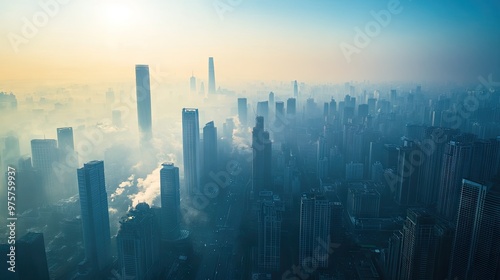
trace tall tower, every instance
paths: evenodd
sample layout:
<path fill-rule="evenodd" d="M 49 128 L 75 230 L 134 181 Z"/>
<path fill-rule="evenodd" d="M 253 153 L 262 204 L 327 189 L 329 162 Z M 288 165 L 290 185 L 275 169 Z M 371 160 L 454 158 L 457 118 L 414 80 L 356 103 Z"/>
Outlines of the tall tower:
<path fill-rule="evenodd" d="M 159 227 L 157 223 L 157 219 L 152 209 L 145 203 L 138 203 L 136 207 L 128 212 L 120 221 L 120 228 L 117 237 L 117 246 L 118 256 L 121 272 L 122 279 L 154 279 L 158 276 L 156 267 L 158 266 L 160 249 Z"/>
<path fill-rule="evenodd" d="M 452 254 L 448 279 L 496 279 L 495 274 L 500 268 L 500 242 L 498 238 L 500 231 L 499 223 L 500 219 L 500 193 L 497 186 L 491 187 L 467 180 L 463 180 L 455 236 L 453 244 Z"/>
<path fill-rule="evenodd" d="M 105 186 L 104 165 L 104 161 L 90 161 L 77 170 L 80 203 L 81 209 L 81 218 L 83 227 L 84 245 L 86 261 L 93 270 L 101 271 L 107 267 L 111 261 L 111 247 L 110 230 L 107 195 Z"/>
<path fill-rule="evenodd" d="M 242 126 L 246 127 L 248 125 L 247 120 L 247 98 L 238 98 L 238 117 L 240 122 Z"/>
<path fill-rule="evenodd" d="M 74 152 L 74 145 L 73 132 L 72 127 L 64 127 L 62 128 L 57 128 L 57 134 L 58 148 L 64 152 Z"/>
<path fill-rule="evenodd" d="M 298 98 L 298 85 L 297 80 L 295 80 L 293 85 L 294 87 L 294 97 L 297 98 Z"/>
<path fill-rule="evenodd" d="M 324 268 L 328 267 L 328 260 L 329 252 L 327 247 L 320 245 L 323 244 L 329 244 L 330 240 L 330 226 L 331 220 L 332 204 L 325 196 L 317 194 L 311 193 L 309 194 L 303 194 L 301 198 L 300 217 L 299 251 L 299 264 L 305 267 L 312 267 L 313 263 L 306 263 L 312 259 L 316 259 L 318 267 Z"/>
<path fill-rule="evenodd" d="M 207 123 L 203 129 L 203 162 L 204 162 L 203 166 L 204 170 L 203 173 L 204 181 L 206 182 L 209 180 L 211 172 L 217 172 L 218 164 L 218 160 L 217 129 L 215 126 L 213 120 L 212 122 Z"/>
<path fill-rule="evenodd" d="M 282 216 L 284 211 L 284 204 L 277 195 L 273 195 L 273 193 L 269 191 L 264 191 L 260 193 L 260 205 L 258 215 L 258 265 L 260 270 L 267 273 L 279 271 L 280 267 L 281 233 Z"/>
<path fill-rule="evenodd" d="M 58 200 L 59 196 L 59 181 L 57 180 L 57 176 L 53 167 L 53 164 L 57 163 L 58 159 L 57 146 L 57 141 L 53 139 L 32 139 L 31 142 L 32 160 L 33 168 L 38 171 L 41 176 L 44 192 L 48 199 L 53 200 Z"/>
<path fill-rule="evenodd" d="M 467 143 L 451 141 L 445 146 L 445 151 L 443 157 L 441 180 L 437 208 L 437 212 L 444 218 L 451 222 L 455 222 L 458 207 L 460 198 L 460 188 L 461 180 L 469 176 L 473 147 L 471 142 Z"/>
<path fill-rule="evenodd" d="M 216 92 L 215 74 L 214 67 L 214 62 L 213 57 L 209 57 L 209 78 L 208 93 L 211 94 L 215 94 Z"/>
<path fill-rule="evenodd" d="M 199 124 L 198 109 L 188 108 L 183 108 L 182 113 L 183 148 L 184 170 L 184 181 L 189 194 L 191 195 L 200 193 L 201 162 L 200 157 L 200 145 Z"/>
<path fill-rule="evenodd" d="M 151 104 L 150 78 L 148 65 L 135 65 L 136 79 L 136 92 L 137 104 L 138 122 L 139 130 L 141 134 L 141 141 L 149 141 L 152 137 L 152 127 Z"/>
<path fill-rule="evenodd" d="M 192 94 L 196 93 L 196 78 L 192 75 L 190 78 L 190 91 Z"/>
<path fill-rule="evenodd" d="M 264 118 L 261 116 L 257 116 L 256 121 L 256 125 L 253 129 L 252 134 L 252 148 L 253 152 L 252 173 L 252 183 L 253 181 L 252 189 L 255 195 L 258 195 L 260 191 L 266 190 L 271 191 L 273 186 L 271 165 L 272 161 L 272 143 L 269 137 L 269 132 L 264 130 Z"/>
<path fill-rule="evenodd" d="M 296 114 L 296 99 L 294 98 L 290 98 L 288 99 L 287 100 L 287 109 L 286 107 L 287 112 L 287 116 L 292 117 L 294 117 Z"/>
<path fill-rule="evenodd" d="M 401 270 L 398 279 L 403 279 L 407 280 L 416 279 L 444 279 L 436 277 L 441 269 L 441 262 L 445 255 L 443 251 L 447 246 L 442 244 L 447 242 L 450 238 L 448 233 L 449 231 L 444 225 L 437 221 L 435 217 L 431 215 L 424 210 L 416 209 L 409 209 L 407 213 L 407 218 L 403 227 L 403 242 L 401 252 Z"/>
<path fill-rule="evenodd" d="M 163 163 L 160 172 L 161 210 L 161 223 L 162 239 L 167 240 L 174 240 L 180 236 L 180 195 L 179 172 L 179 168 L 175 167 L 173 163 Z"/>

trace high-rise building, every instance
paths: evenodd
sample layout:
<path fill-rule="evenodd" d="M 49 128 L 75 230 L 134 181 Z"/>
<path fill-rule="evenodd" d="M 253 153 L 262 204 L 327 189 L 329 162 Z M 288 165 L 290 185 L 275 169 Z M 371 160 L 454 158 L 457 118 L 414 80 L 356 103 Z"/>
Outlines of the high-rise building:
<path fill-rule="evenodd" d="M 163 163 L 160 172 L 160 181 L 161 211 L 161 221 L 162 239 L 167 240 L 174 240 L 180 236 L 180 196 L 179 173 L 179 168 L 175 167 L 173 163 Z"/>
<path fill-rule="evenodd" d="M 294 98 L 290 98 L 288 99 L 287 100 L 287 109 L 286 107 L 287 112 L 286 112 L 288 117 L 294 117 L 296 114 L 296 99 Z"/>
<path fill-rule="evenodd" d="M 73 154 L 74 152 L 74 144 L 73 131 L 72 127 L 64 127 L 62 128 L 57 128 L 57 136 L 58 148 L 62 153 L 64 155 Z M 75 164 L 78 165 L 77 161 Z"/>
<path fill-rule="evenodd" d="M 275 101 L 275 96 L 274 92 L 270 92 L 269 95 L 269 106 L 271 110 L 273 109 Z"/>
<path fill-rule="evenodd" d="M 401 254 L 403 242 L 403 234 L 401 230 L 399 230 L 394 232 L 390 238 L 389 237 L 388 247 L 386 250 L 386 257 L 385 264 L 384 268 L 387 279 L 398 279 L 400 274 L 401 266 Z"/>
<path fill-rule="evenodd" d="M 328 253 L 329 248 L 321 244 L 330 244 L 330 234 L 331 230 L 330 226 L 331 220 L 332 204 L 326 197 L 320 194 L 310 193 L 308 194 L 303 194 L 301 198 L 300 217 L 299 248 L 299 264 L 303 267 L 312 267 L 312 265 L 322 268 L 328 267 L 329 251 Z M 313 260 L 317 260 L 315 264 L 311 263 Z"/>
<path fill-rule="evenodd" d="M 353 184 L 348 188 L 347 201 L 347 210 L 350 217 L 357 218 L 378 218 L 380 213 L 380 203 L 381 195 L 375 188 L 371 188 L 363 185 Z"/>
<path fill-rule="evenodd" d="M 264 130 L 264 118 L 261 116 L 257 116 L 256 121 L 256 125 L 253 129 L 252 134 L 252 148 L 253 152 L 252 173 L 252 191 L 257 195 L 261 191 L 266 190 L 271 191 L 273 187 L 271 164 L 272 164 L 272 143 L 269 136 L 269 132 Z"/>
<path fill-rule="evenodd" d="M 268 101 L 262 101 L 257 103 L 257 114 L 258 116 L 262 116 L 264 119 L 265 123 L 269 123 L 269 106 Z M 265 127 L 267 127 L 266 125 Z"/>
<path fill-rule="evenodd" d="M 403 206 L 415 206 L 417 203 L 417 193 L 419 185 L 419 171 L 420 165 L 415 164 L 414 156 L 418 151 L 417 146 L 412 143 L 414 142 L 408 142 L 406 146 L 400 147 L 398 149 L 398 166 L 397 170 L 399 179 L 397 183 L 396 190 L 395 198 L 398 205 Z"/>
<path fill-rule="evenodd" d="M 52 198 L 56 200 L 59 196 L 59 182 L 57 179 L 57 175 L 53 167 L 59 160 L 57 148 L 57 141 L 53 139 L 31 139 L 32 162 L 33 168 L 38 171 L 41 176 L 43 189 L 45 194 L 47 198 Z"/>
<path fill-rule="evenodd" d="M 218 170 L 218 160 L 217 129 L 215 126 L 213 120 L 212 122 L 207 123 L 203 129 L 203 163 L 204 161 L 203 170 L 204 168 L 203 174 L 204 182 L 207 182 L 209 180 L 211 172 L 216 173 Z"/>
<path fill-rule="evenodd" d="M 104 161 L 90 161 L 77 170 L 82 223 L 83 227 L 84 245 L 86 261 L 94 271 L 101 271 L 107 267 L 111 261 L 111 247 L 110 230 L 107 195 L 105 184 L 104 165 Z"/>
<path fill-rule="evenodd" d="M 148 204 L 144 203 L 138 203 L 136 207 L 128 212 L 120 221 L 120 228 L 117 235 L 117 245 L 118 257 L 122 279 L 157 279 L 158 275 L 158 269 L 160 250 L 160 243 L 159 228 L 155 214 Z"/>
<path fill-rule="evenodd" d="M 500 191 L 498 185 L 490 186 L 484 185 L 464 179 L 462 184 L 460 201 L 452 252 L 449 273 L 449 279 L 498 279 L 498 273 L 500 269 L 500 242 L 498 238 L 500 231 L 499 223 L 500 219 Z"/>
<path fill-rule="evenodd" d="M 247 115 L 248 117 L 247 108 L 247 98 L 238 98 L 238 117 L 240 122 L 244 127 L 247 126 Z"/>
<path fill-rule="evenodd" d="M 449 231 L 446 227 L 433 216 L 424 210 L 418 209 L 408 209 L 407 216 L 403 229 L 403 242 L 401 252 L 401 268 L 400 275 L 395 279 L 403 279 L 407 280 L 416 279 L 444 279 L 437 277 L 443 269 L 439 265 L 443 265 L 441 257 L 448 257 L 445 252 L 448 246 L 442 244 L 448 243 L 450 238 Z"/>
<path fill-rule="evenodd" d="M 351 162 L 346 164 L 346 180 L 354 181 L 358 180 L 362 180 L 364 176 L 364 164 L 362 163 L 356 163 L 351 161 Z"/>
<path fill-rule="evenodd" d="M 17 239 L 15 244 L 14 259 L 13 263 L 14 265 L 14 271 L 7 270 L 12 266 L 9 263 L 11 251 L 10 248 L 13 245 L 5 244 L 0 244 L 0 252 L 4 260 L 0 266 L 0 279 L 24 280 L 31 279 L 50 280 L 45 248 L 43 233 L 28 232 L 22 237 Z"/>
<path fill-rule="evenodd" d="M 211 94 L 215 94 L 216 92 L 215 72 L 214 67 L 214 61 L 213 57 L 209 57 L 209 70 L 208 93 Z"/>
<path fill-rule="evenodd" d="M 19 141 L 18 137 L 14 136 L 8 136 L 5 138 L 4 145 L 4 149 L 2 152 L 3 159 L 2 159 L 5 165 L 15 165 L 15 164 L 18 160 L 20 156 L 20 152 Z"/>
<path fill-rule="evenodd" d="M 196 93 L 196 78 L 192 75 L 190 78 L 190 92 L 192 93 Z"/>
<path fill-rule="evenodd" d="M 200 155 L 200 145 L 199 124 L 198 109 L 188 108 L 184 108 L 182 111 L 182 122 L 183 144 L 184 174 L 184 181 L 189 194 L 191 195 L 200 193 L 201 164 Z"/>
<path fill-rule="evenodd" d="M 199 94 L 203 96 L 205 95 L 205 91 L 204 82 L 201 82 L 200 87 L 200 89 Z"/>
<path fill-rule="evenodd" d="M 138 122 L 139 130 L 141 134 L 141 141 L 147 141 L 152 138 L 152 127 L 151 104 L 150 78 L 148 65 L 135 65 L 136 81 L 136 92 L 137 104 Z"/>
<path fill-rule="evenodd" d="M 282 216 L 284 212 L 284 204 L 278 196 L 269 191 L 263 191 L 259 194 L 260 204 L 258 215 L 258 263 L 259 269 L 263 272 L 274 272 L 279 271 L 280 267 L 281 252 L 281 230 Z"/>
<path fill-rule="evenodd" d="M 294 97 L 297 98 L 298 98 L 298 84 L 296 79 L 293 84 L 294 90 Z"/>

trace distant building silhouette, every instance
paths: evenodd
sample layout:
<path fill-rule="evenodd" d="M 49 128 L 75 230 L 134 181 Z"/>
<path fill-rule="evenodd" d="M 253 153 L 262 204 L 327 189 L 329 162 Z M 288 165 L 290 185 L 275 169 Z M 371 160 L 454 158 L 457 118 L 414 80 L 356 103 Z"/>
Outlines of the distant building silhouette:
<path fill-rule="evenodd" d="M 296 113 L 296 99 L 294 98 L 291 98 L 287 99 L 287 109 L 286 107 L 287 113 L 287 117 L 295 117 Z"/>
<path fill-rule="evenodd" d="M 296 98 L 298 98 L 298 92 L 299 94 L 298 89 L 298 84 L 296 79 L 293 84 L 294 91 L 294 95 L 292 95 Z"/>
<path fill-rule="evenodd" d="M 163 163 L 160 172 L 160 182 L 161 212 L 161 223 L 162 239 L 167 240 L 176 240 L 180 235 L 180 193 L 179 172 L 179 168 L 175 167 L 173 163 Z"/>
<path fill-rule="evenodd" d="M 60 198 L 59 191 L 59 187 L 60 183 L 57 178 L 56 169 L 53 167 L 58 163 L 59 157 L 57 147 L 57 141 L 53 139 L 32 139 L 31 142 L 32 160 L 33 168 L 38 171 L 41 176 L 42 182 L 42 187 L 44 191 L 46 197 L 49 201 L 53 201 Z"/>
<path fill-rule="evenodd" d="M 120 266 L 120 273 L 123 279 L 157 279 L 158 275 L 158 270 L 160 251 L 160 241 L 159 228 L 155 214 L 148 204 L 144 203 L 138 203 L 136 207 L 128 212 L 127 215 L 120 220 L 120 228 L 117 235 L 117 243 L 118 259 Z"/>
<path fill-rule="evenodd" d="M 247 110 L 247 98 L 238 98 L 238 117 L 240 122 L 242 126 L 246 127 L 248 124 L 247 119 L 248 115 Z"/>
<path fill-rule="evenodd" d="M 152 137 L 152 127 L 151 104 L 150 78 L 148 65 L 136 65 L 135 69 L 136 75 L 136 92 L 137 104 L 138 122 L 139 130 L 141 134 L 141 141 L 149 141 Z"/>
<path fill-rule="evenodd" d="M 208 93 L 211 94 L 215 94 L 216 92 L 215 72 L 214 67 L 214 61 L 213 57 L 209 57 L 209 74 L 208 89 Z"/>
<path fill-rule="evenodd" d="M 104 166 L 104 161 L 90 161 L 81 168 L 77 170 L 80 203 L 81 209 L 81 215 L 83 227 L 84 245 L 86 261 L 90 268 L 97 272 L 101 271 L 107 267 L 111 261 L 111 246 L 109 217 L 107 196 L 105 183 Z"/>
<path fill-rule="evenodd" d="M 184 180 L 189 194 L 191 195 L 200 193 L 201 168 L 200 149 L 199 121 L 198 114 L 198 109 L 184 108 L 182 111 L 182 122 L 183 144 L 184 174 Z"/>
<path fill-rule="evenodd" d="M 261 116 L 257 116 L 256 120 L 256 124 L 252 132 L 252 148 L 253 152 L 252 171 L 252 190 L 256 196 L 260 191 L 266 190 L 271 191 L 273 187 L 272 168 L 272 143 L 269 137 L 269 132 L 264 130 L 264 118 Z"/>
<path fill-rule="evenodd" d="M 190 92 L 192 93 L 196 93 L 196 78 L 192 75 L 190 78 Z"/>

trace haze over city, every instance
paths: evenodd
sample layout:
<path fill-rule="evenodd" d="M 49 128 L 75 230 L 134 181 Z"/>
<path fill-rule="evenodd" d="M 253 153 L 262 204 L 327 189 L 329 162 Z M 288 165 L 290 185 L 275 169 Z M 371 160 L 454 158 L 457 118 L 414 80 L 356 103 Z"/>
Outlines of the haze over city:
<path fill-rule="evenodd" d="M 499 211 L 500 201 L 500 5 L 499 1 L 415 1 L 407 0 L 345 1 L 223 0 L 146 1 L 116 0 L 0 1 L 0 218 L 5 224 L 0 231 L 0 279 L 456 279 L 500 279 Z"/>

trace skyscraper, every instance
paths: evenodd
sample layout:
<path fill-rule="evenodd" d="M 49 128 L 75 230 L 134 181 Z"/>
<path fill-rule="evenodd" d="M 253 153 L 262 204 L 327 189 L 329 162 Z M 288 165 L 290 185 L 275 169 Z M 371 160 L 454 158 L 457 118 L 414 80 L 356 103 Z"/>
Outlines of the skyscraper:
<path fill-rule="evenodd" d="M 32 160 L 33 168 L 38 171 L 41 176 L 43 189 L 46 197 L 52 200 L 57 200 L 59 197 L 59 182 L 57 179 L 57 175 L 53 166 L 58 162 L 57 141 L 53 139 L 32 139 L 31 142 Z"/>
<path fill-rule="evenodd" d="M 292 117 L 294 117 L 296 114 L 296 99 L 294 98 L 290 98 L 288 99 L 287 100 L 287 109 L 286 107 L 287 112 L 287 116 Z"/>
<path fill-rule="evenodd" d="M 184 108 L 182 111 L 182 120 L 183 142 L 184 175 L 185 184 L 189 194 L 191 195 L 200 193 L 201 162 L 200 157 L 200 143 L 199 126 L 198 109 Z"/>
<path fill-rule="evenodd" d="M 258 215 L 258 263 L 259 269 L 263 272 L 274 272 L 279 271 L 280 267 L 281 252 L 281 229 L 282 217 L 284 210 L 284 204 L 278 196 L 269 191 L 262 191 L 260 194 L 260 205 Z"/>
<path fill-rule="evenodd" d="M 16 280 L 33 279 L 48 280 L 50 279 L 45 249 L 44 239 L 42 233 L 29 232 L 16 241 L 15 248 L 15 263 L 14 272 L 7 270 L 10 266 L 9 263 L 10 245 L 6 244 L 0 244 L 0 252 L 5 260 L 7 258 L 7 262 L 3 261 L 0 267 L 0 279 L 9 279 Z"/>
<path fill-rule="evenodd" d="M 141 141 L 147 141 L 152 138 L 152 127 L 151 104 L 150 78 L 148 65 L 136 65 L 135 69 L 136 75 L 136 92 L 137 104 L 138 122 L 139 130 L 141 134 Z"/>
<path fill-rule="evenodd" d="M 253 152 L 252 173 L 252 190 L 256 196 L 261 191 L 266 190 L 271 191 L 273 187 L 271 166 L 272 162 L 272 143 L 269 137 L 269 132 L 264 130 L 264 118 L 261 116 L 257 116 L 256 120 L 256 124 L 252 132 L 252 148 Z"/>
<path fill-rule="evenodd" d="M 118 257 L 122 279 L 157 279 L 158 267 L 160 248 L 160 243 L 159 228 L 155 214 L 148 204 L 144 203 L 138 203 L 135 208 L 129 211 L 126 216 L 121 219 L 119 231 L 117 235 L 117 243 Z"/>
<path fill-rule="evenodd" d="M 160 183 L 161 209 L 161 223 L 162 239 L 167 240 L 174 240 L 180 236 L 180 195 L 179 172 L 179 168 L 175 167 L 173 163 L 163 163 L 160 172 Z"/>
<path fill-rule="evenodd" d="M 304 267 L 312 267 L 312 265 L 316 265 L 321 268 L 327 268 L 329 256 L 328 247 L 321 244 L 329 244 L 331 231 L 330 226 L 331 220 L 332 204 L 324 195 L 312 193 L 307 194 L 303 194 L 301 198 L 300 215 L 299 251 L 299 264 Z M 314 258 L 317 263 L 313 264 L 308 262 L 312 261 Z"/>
<path fill-rule="evenodd" d="M 192 75 L 190 78 L 190 92 L 192 93 L 196 93 L 196 78 Z"/>
<path fill-rule="evenodd" d="M 298 98 L 298 84 L 296 79 L 293 84 L 294 90 L 294 97 L 297 98 Z"/>
<path fill-rule="evenodd" d="M 215 126 L 213 120 L 212 122 L 207 123 L 203 129 L 203 170 L 204 168 L 203 174 L 204 182 L 208 181 L 210 177 L 210 173 L 212 172 L 216 173 L 218 170 L 218 160 L 217 129 Z"/>
<path fill-rule="evenodd" d="M 213 57 L 209 57 L 209 78 L 208 93 L 211 94 L 215 94 L 216 92 L 215 73 L 214 66 L 214 62 Z"/>
<path fill-rule="evenodd" d="M 246 127 L 248 125 L 247 120 L 247 115 L 248 117 L 247 110 L 247 98 L 238 98 L 238 117 L 240 122 L 242 126 Z"/>
<path fill-rule="evenodd" d="M 73 132 L 72 127 L 64 127 L 62 128 L 57 128 L 57 134 L 58 148 L 63 151 L 66 152 L 73 152 L 74 150 L 74 145 Z"/>
<path fill-rule="evenodd" d="M 423 210 L 419 209 L 408 209 L 407 216 L 403 229 L 403 240 L 401 252 L 401 268 L 400 275 L 395 279 L 402 279 L 406 280 L 417 279 L 444 279 L 436 277 L 442 269 L 439 257 L 447 255 L 442 251 L 448 247 L 441 244 L 449 241 L 448 229 L 441 223 L 437 221 L 435 217 Z"/>
<path fill-rule="evenodd" d="M 104 161 L 90 161 L 77 170 L 82 223 L 83 227 L 84 245 L 86 261 L 94 271 L 101 271 L 107 267 L 111 261 L 111 246 L 108 204 L 105 184 L 104 165 Z"/>
<path fill-rule="evenodd" d="M 461 195 L 451 258 L 449 274 L 449 279 L 498 279 L 496 274 L 500 267 L 500 242 L 498 238 L 500 231 L 499 223 L 500 219 L 500 192 L 497 186 L 490 186 L 484 185 L 468 180 L 463 180 L 461 191 Z"/>
<path fill-rule="evenodd" d="M 269 106 L 268 101 L 262 101 L 257 103 L 257 115 L 263 117 L 265 123 L 269 123 Z M 267 127 L 266 124 L 265 127 Z"/>

